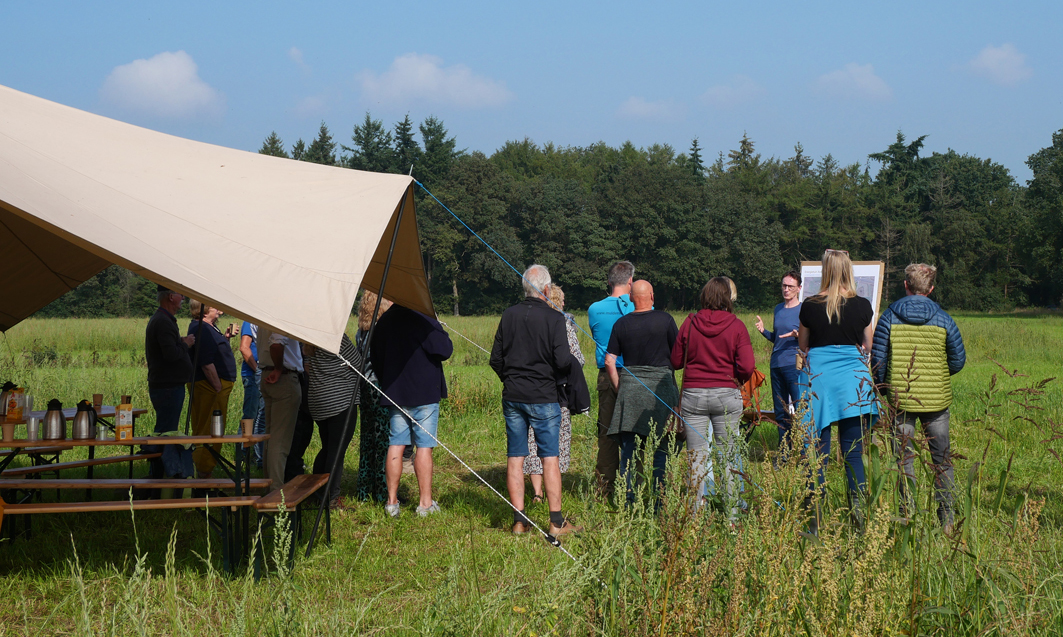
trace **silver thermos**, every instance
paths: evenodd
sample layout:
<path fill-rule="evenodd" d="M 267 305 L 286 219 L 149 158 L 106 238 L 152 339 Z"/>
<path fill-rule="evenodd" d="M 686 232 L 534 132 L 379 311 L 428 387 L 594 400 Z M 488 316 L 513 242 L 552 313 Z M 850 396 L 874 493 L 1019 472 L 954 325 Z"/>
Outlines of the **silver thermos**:
<path fill-rule="evenodd" d="M 46 440 L 62 440 L 66 438 L 66 421 L 61 402 L 57 399 L 51 399 L 48 404 L 48 408 L 43 420 L 41 437 Z"/>
<path fill-rule="evenodd" d="M 225 431 L 225 422 L 221 410 L 214 410 L 211 418 L 210 431 L 212 437 L 220 437 L 224 435 Z"/>
<path fill-rule="evenodd" d="M 86 400 L 81 400 L 77 406 L 77 411 L 73 423 L 71 437 L 75 440 L 83 440 L 94 439 L 96 436 L 96 413 L 91 404 Z"/>

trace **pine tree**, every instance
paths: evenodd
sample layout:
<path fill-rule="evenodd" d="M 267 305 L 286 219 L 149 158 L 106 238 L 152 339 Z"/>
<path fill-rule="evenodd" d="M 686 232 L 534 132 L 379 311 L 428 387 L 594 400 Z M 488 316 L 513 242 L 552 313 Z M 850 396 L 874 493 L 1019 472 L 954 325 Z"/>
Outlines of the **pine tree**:
<path fill-rule="evenodd" d="M 396 123 L 393 136 L 394 144 L 394 171 L 399 173 L 406 174 L 420 161 L 423 151 L 414 136 L 412 123 L 408 113 L 401 122 Z"/>
<path fill-rule="evenodd" d="M 705 170 L 698 138 L 696 136 L 693 140 L 690 150 L 689 163 L 688 165 L 693 173 L 698 176 L 703 176 Z"/>
<path fill-rule="evenodd" d="M 447 138 L 447 131 L 442 121 L 430 115 L 419 127 L 424 147 L 421 168 L 414 171 L 414 176 L 428 188 L 445 178 L 454 160 L 464 155 L 464 150 L 456 150 L 456 141 L 454 137 Z"/>
<path fill-rule="evenodd" d="M 292 146 L 291 158 L 297 160 L 302 160 L 305 156 L 306 152 L 306 148 L 305 144 L 301 138 Z"/>
<path fill-rule="evenodd" d="M 390 172 L 394 164 L 391 134 L 384 127 L 380 120 L 373 120 L 367 111 L 363 124 L 359 126 L 355 126 L 352 135 L 353 147 L 343 146 L 343 149 L 351 153 L 347 160 L 348 167 L 360 170 L 376 172 Z"/>
<path fill-rule="evenodd" d="M 336 145 L 326 124 L 323 121 L 320 126 L 318 136 L 310 145 L 301 159 L 305 161 L 327 165 L 337 165 L 337 161 L 335 153 Z"/>
<path fill-rule="evenodd" d="M 261 154 L 285 158 L 289 158 L 288 154 L 284 149 L 283 141 L 278 136 L 274 130 L 265 140 L 258 152 Z"/>

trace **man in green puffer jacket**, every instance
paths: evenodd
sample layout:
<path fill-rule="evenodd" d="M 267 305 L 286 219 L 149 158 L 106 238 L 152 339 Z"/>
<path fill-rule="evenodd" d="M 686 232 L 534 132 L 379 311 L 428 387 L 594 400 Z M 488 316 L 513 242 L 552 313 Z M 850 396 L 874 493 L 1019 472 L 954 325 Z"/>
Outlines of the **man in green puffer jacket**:
<path fill-rule="evenodd" d="M 902 473 L 898 485 L 901 495 L 901 514 L 906 517 L 913 508 L 911 489 L 915 485 L 913 440 L 916 420 L 921 421 L 931 454 L 939 521 L 947 533 L 951 532 L 954 520 L 953 505 L 953 470 L 949 437 L 949 408 L 952 402 L 951 376 L 963 368 L 966 358 L 962 337 L 953 319 L 927 296 L 933 291 L 937 268 L 926 264 L 913 264 L 906 267 L 904 284 L 907 296 L 893 303 L 879 320 L 874 335 L 871 360 L 876 382 L 884 387 L 884 395 L 897 414 L 894 420 L 894 447 Z"/>

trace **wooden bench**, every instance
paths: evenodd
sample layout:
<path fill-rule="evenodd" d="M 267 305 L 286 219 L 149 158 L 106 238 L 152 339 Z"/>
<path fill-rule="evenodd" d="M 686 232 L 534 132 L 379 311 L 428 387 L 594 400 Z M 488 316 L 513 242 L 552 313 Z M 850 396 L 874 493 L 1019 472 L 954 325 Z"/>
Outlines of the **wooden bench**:
<path fill-rule="evenodd" d="M 274 515 L 281 512 L 293 513 L 292 532 L 295 540 L 301 539 L 303 504 L 307 503 L 320 505 L 320 501 L 309 497 L 326 487 L 330 474 L 301 474 L 286 483 L 281 489 L 277 489 L 258 499 L 253 506 L 260 515 Z M 254 576 L 258 580 L 261 576 L 261 571 L 264 561 L 264 551 L 261 541 L 256 552 Z M 326 535 L 327 541 L 331 544 L 330 513 L 326 505 L 325 515 Z M 296 543 L 294 539 L 290 544 L 288 560 L 290 564 L 294 562 Z"/>
<path fill-rule="evenodd" d="M 41 447 L 28 447 L 20 450 L 10 449 L 0 450 L 0 457 L 6 457 L 15 454 L 16 451 L 30 455 L 45 455 L 58 454 L 65 450 L 65 447 L 53 446 L 43 446 Z"/>
<path fill-rule="evenodd" d="M 228 497 L 150 500 L 132 500 L 73 502 L 29 502 L 14 504 L 6 504 L 0 497 L 0 529 L 5 516 L 56 513 L 118 512 L 131 511 L 186 509 L 205 509 L 208 522 L 221 536 L 224 568 L 230 573 L 234 572 L 238 556 L 242 554 L 242 546 L 238 541 L 236 516 L 229 514 L 240 508 L 253 506 L 259 496 L 230 496 Z M 209 516 L 210 511 L 217 511 L 221 513 L 220 519 Z"/>
<path fill-rule="evenodd" d="M 146 453 L 81 460 L 55 463 L 12 469 L 8 468 L 0 475 L 0 479 L 53 471 L 57 472 L 61 470 L 88 467 L 149 459 L 161 458 L 161 452 Z"/>
<path fill-rule="evenodd" d="M 260 498 L 254 503 L 254 508 L 261 512 L 277 512 L 282 504 L 288 512 L 296 510 L 303 501 L 317 491 L 325 486 L 328 482 L 329 474 L 300 474 L 287 483 L 280 489 L 275 490 Z"/>
<path fill-rule="evenodd" d="M 0 477 L 0 490 L 33 490 L 82 488 L 87 489 L 179 489 L 183 488 L 200 489 L 214 489 L 223 490 L 236 488 L 232 479 L 221 478 L 171 479 L 154 479 L 150 478 L 136 479 L 51 479 L 29 478 L 21 479 Z M 249 487 L 256 490 L 266 490 L 271 486 L 272 480 L 264 478 L 252 478 Z"/>
<path fill-rule="evenodd" d="M 152 500 L 131 500 L 76 502 L 30 502 L 18 504 L 5 504 L 0 498 L 0 511 L 4 515 L 24 515 L 44 513 L 74 513 L 139 510 L 157 510 L 199 508 L 221 508 L 232 509 L 236 507 L 253 506 L 259 496 L 227 496 L 229 497 Z"/>

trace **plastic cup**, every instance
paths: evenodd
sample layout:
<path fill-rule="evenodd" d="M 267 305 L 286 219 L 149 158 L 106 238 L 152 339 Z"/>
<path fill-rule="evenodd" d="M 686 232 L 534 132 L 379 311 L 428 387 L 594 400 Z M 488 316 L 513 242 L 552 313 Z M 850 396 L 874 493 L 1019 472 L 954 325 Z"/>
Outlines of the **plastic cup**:
<path fill-rule="evenodd" d="M 38 417 L 29 417 L 27 420 L 27 441 L 37 441 L 39 438 L 39 428 L 41 419 Z"/>
<path fill-rule="evenodd" d="M 245 437 L 249 437 L 253 435 L 254 419 L 241 419 L 241 424 L 242 432 Z"/>
<path fill-rule="evenodd" d="M 2 431 L 2 442 L 10 442 L 14 441 L 15 422 L 4 422 L 0 428 Z"/>

